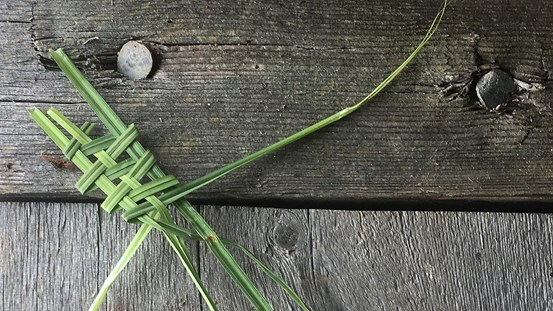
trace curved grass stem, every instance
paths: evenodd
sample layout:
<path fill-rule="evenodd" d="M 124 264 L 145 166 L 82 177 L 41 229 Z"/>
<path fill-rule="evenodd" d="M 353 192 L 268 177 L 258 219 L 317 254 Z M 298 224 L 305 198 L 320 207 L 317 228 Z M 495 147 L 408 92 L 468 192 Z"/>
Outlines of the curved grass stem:
<path fill-rule="evenodd" d="M 341 110 L 330 116 L 296 133 L 258 151 L 216 170 L 188 183 L 178 186 L 159 197 L 163 202 L 168 204 L 186 196 L 194 191 L 207 185 L 237 169 L 258 159 L 280 149 L 341 119 L 347 116 L 360 108 L 376 96 L 397 77 L 423 48 L 431 38 L 438 28 L 447 6 L 447 0 L 443 4 L 426 34 L 419 44 L 407 58 L 387 77 L 371 92 L 364 98 L 356 104 Z M 125 220 L 130 221 L 152 210 L 146 203 L 135 208 L 125 212 L 123 216 Z"/>

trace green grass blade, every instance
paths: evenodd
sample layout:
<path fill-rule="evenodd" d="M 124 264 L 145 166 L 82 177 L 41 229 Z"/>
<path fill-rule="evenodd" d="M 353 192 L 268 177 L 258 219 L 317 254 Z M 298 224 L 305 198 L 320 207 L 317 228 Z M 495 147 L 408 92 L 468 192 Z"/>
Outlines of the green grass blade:
<path fill-rule="evenodd" d="M 89 309 L 89 311 L 95 311 L 99 310 L 103 301 L 107 295 L 108 291 L 135 254 L 141 244 L 151 230 L 152 226 L 144 224 L 140 228 L 116 265 L 105 280 Z M 174 242 L 174 237 L 167 236 L 168 239 L 173 239 L 171 245 L 175 251 L 179 253 L 179 257 L 187 269 L 189 273 L 195 276 L 194 280 L 199 280 L 199 275 L 193 266 L 190 255 L 186 249 L 179 248 L 179 243 Z M 216 311 L 217 309 L 214 303 L 207 293 L 204 287 L 204 290 L 200 292 L 207 303 L 209 310 Z M 161 229 L 166 235 L 167 233 L 160 226 L 156 226 L 156 228 Z M 149 224 L 156 224 L 150 219 L 151 220 L 146 222 Z M 202 283 L 195 286 L 199 286 L 203 287 Z"/>
<path fill-rule="evenodd" d="M 188 201 L 183 200 L 175 206 L 178 212 L 189 222 L 198 226 L 194 229 L 206 244 L 213 255 L 214 255 L 221 265 L 250 302 L 258 310 L 273 310 L 267 301 L 240 266 L 213 230 L 203 219 Z M 200 218 L 203 222 L 203 225 L 199 220 Z"/>
<path fill-rule="evenodd" d="M 394 80 L 423 48 L 435 33 L 438 28 L 446 9 L 448 1 L 445 0 L 424 37 L 419 44 L 407 58 L 387 77 L 371 92 L 364 98 L 353 106 L 343 109 L 332 115 L 284 139 L 214 171 L 206 175 L 188 183 L 178 186 L 159 197 L 164 202 L 171 203 L 205 186 L 227 174 L 243 166 L 280 149 L 300 139 L 325 127 L 345 117 L 358 109 L 372 99 Z M 122 216 L 128 221 L 133 221 L 131 220 L 153 210 L 145 204 L 134 209 L 128 211 Z"/>
<path fill-rule="evenodd" d="M 304 311 L 311 311 L 308 307 L 302 300 L 299 296 L 282 278 L 275 273 L 252 253 L 242 245 L 236 242 L 229 240 L 225 239 L 221 241 L 226 245 L 232 246 L 238 249 L 244 253 L 251 260 L 270 278 L 285 291 L 294 302 Z"/>
<path fill-rule="evenodd" d="M 127 128 L 122 121 L 117 116 L 101 96 L 88 81 L 62 50 L 59 49 L 55 51 L 49 50 L 50 54 L 62 70 L 66 76 L 75 87 L 78 93 L 89 103 L 96 114 L 110 132 L 114 132 L 119 134 Z"/>
<path fill-rule="evenodd" d="M 43 130 L 58 147 L 62 151 L 69 142 L 66 136 L 62 134 L 56 126 L 37 108 L 33 108 L 28 110 L 28 112 L 32 118 Z"/>
<path fill-rule="evenodd" d="M 142 225 L 117 263 L 108 276 L 105 280 L 97 295 L 88 310 L 91 311 L 95 311 L 99 310 L 103 301 L 107 295 L 108 292 L 114 282 L 130 261 L 147 235 L 151 231 L 152 227 L 146 225 Z"/>
<path fill-rule="evenodd" d="M 210 311 L 217 311 L 216 305 L 210 296 L 201 279 L 199 274 L 195 268 L 193 264 L 192 259 L 187 249 L 176 236 L 164 231 L 162 231 L 166 237 L 169 241 L 173 249 L 177 252 L 178 256 L 186 270 L 189 275 L 196 286 Z"/>
<path fill-rule="evenodd" d="M 118 276 L 131 259 L 146 236 L 151 229 L 149 225 L 142 225 L 130 244 L 117 264 L 112 270 L 103 284 L 98 294 L 91 305 L 90 310 L 97 310 L 105 298 L 109 289 L 112 285 Z M 188 252 L 181 240 L 176 236 L 171 236 L 169 232 L 164 232 L 164 234 L 175 251 L 188 272 L 210 310 L 214 311 L 218 310 L 201 281 Z M 62 150 L 69 144 L 70 140 L 37 108 L 29 110 L 30 115 L 56 144 Z M 78 151 L 72 159 L 74 163 L 80 170 L 85 171 L 93 164 L 81 151 Z M 112 193 L 116 187 L 106 176 L 102 176 L 94 182 L 100 189 L 106 193 Z M 134 205 L 127 197 L 123 202 L 124 208 L 129 208 Z M 145 223 L 156 223 L 148 216 L 144 216 L 139 219 Z M 171 217 L 164 217 L 165 221 L 172 223 Z M 70 121 L 64 120 L 66 127 Z M 166 211 L 160 216 L 167 215 Z"/>
<path fill-rule="evenodd" d="M 174 203 L 190 222 L 197 233 L 211 240 L 205 240 L 211 251 L 223 266 L 232 279 L 236 281 L 238 286 L 257 310 L 272 310 L 269 304 L 253 283 L 233 258 L 225 247 L 220 243 L 216 234 L 206 222 L 188 202 L 184 200 L 179 200 Z M 61 49 L 50 51 L 50 53 L 58 65 L 83 97 L 88 103 L 113 136 L 119 136 L 126 130 L 126 126 L 92 86 Z M 134 141 L 126 151 L 132 159 L 137 160 L 145 151 L 144 147 L 137 141 Z M 152 180 L 166 176 L 156 164 L 147 174 Z M 190 274 L 191 268 L 185 266 L 195 284 L 202 284 L 197 275 Z M 208 297 L 202 286 L 197 288 L 202 292 L 202 297 Z M 179 254 L 181 261 L 185 261 L 181 254 Z M 183 244 L 177 248 L 184 248 Z M 210 300 L 205 302 L 209 304 Z"/>
<path fill-rule="evenodd" d="M 276 143 L 262 149 L 195 180 L 173 190 L 174 195 L 178 192 L 187 194 L 200 188 L 241 167 L 296 141 L 333 123 L 345 117 L 358 109 L 377 95 L 396 78 L 423 48 L 431 38 L 438 28 L 446 9 L 448 0 L 446 0 L 440 8 L 426 34 L 419 44 L 409 56 L 386 78 L 371 92 L 363 99 L 355 105 L 344 109 L 294 134 Z"/>
<path fill-rule="evenodd" d="M 310 311 L 309 307 L 303 302 L 297 293 L 279 276 L 275 273 L 252 253 L 250 251 L 240 244 L 231 240 L 225 239 L 221 239 L 221 242 L 227 246 L 231 246 L 236 248 L 241 251 L 251 260 L 270 278 L 285 291 L 296 304 L 304 311 Z M 186 239 L 195 240 L 201 240 L 201 237 L 190 230 L 174 224 L 166 223 L 158 220 L 157 223 L 151 225 L 161 227 L 165 230 L 182 237 Z"/>

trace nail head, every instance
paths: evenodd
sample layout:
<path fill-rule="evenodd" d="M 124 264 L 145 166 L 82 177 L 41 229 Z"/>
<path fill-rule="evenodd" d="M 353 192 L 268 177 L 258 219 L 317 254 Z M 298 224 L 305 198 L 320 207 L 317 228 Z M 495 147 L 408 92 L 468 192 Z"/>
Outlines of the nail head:
<path fill-rule="evenodd" d="M 119 72 L 131 80 L 137 80 L 146 78 L 152 69 L 153 61 L 152 55 L 149 49 L 143 43 L 136 41 L 129 41 L 123 45 L 118 54 L 117 63 L 117 67 Z"/>
<path fill-rule="evenodd" d="M 513 99 L 516 88 L 514 81 L 506 72 L 498 69 L 494 69 L 481 77 L 476 86 L 476 93 L 481 103 L 489 109 L 496 109 L 502 105 L 506 105 Z"/>

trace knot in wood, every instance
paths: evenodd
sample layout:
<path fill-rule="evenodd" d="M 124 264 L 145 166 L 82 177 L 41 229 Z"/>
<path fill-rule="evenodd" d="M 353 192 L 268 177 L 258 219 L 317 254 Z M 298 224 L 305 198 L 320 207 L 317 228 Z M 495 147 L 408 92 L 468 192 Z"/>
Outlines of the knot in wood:
<path fill-rule="evenodd" d="M 275 243 L 279 246 L 286 250 L 290 251 L 296 248 L 299 240 L 300 233 L 297 226 L 293 224 L 278 224 L 274 229 L 273 235 Z"/>
<path fill-rule="evenodd" d="M 289 212 L 280 212 L 278 221 L 272 232 L 272 240 L 275 245 L 284 250 L 288 254 L 302 246 L 305 242 L 306 229 L 305 225 L 295 213 Z"/>

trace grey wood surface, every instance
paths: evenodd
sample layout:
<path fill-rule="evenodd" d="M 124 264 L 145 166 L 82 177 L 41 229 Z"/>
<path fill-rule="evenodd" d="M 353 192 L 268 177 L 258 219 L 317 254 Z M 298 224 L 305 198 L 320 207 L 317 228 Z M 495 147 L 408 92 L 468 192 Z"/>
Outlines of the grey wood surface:
<path fill-rule="evenodd" d="M 321 207 L 379 209 L 378 200 L 420 202 L 446 198 L 469 210 L 478 210 L 465 200 L 536 201 L 550 203 L 552 178 L 553 2 L 547 1 L 458 0 L 452 2 L 439 32 L 403 75 L 372 103 L 345 120 L 194 193 L 195 200 L 237 206 L 202 206 L 200 211 L 221 235 L 241 242 L 288 280 L 315 310 L 553 310 L 553 220 L 550 214 L 380 211 L 328 211 Z M 57 169 L 42 157 L 61 154 L 25 113 L 28 107 L 56 107 L 76 122 L 95 118 L 59 71 L 54 70 L 46 50 L 63 47 L 125 121 L 138 124 L 144 146 L 152 149 L 164 169 L 186 182 L 269 144 L 361 99 L 408 54 L 423 36 L 441 1 L 260 1 L 0 0 L 0 199 L 69 201 L 82 198 L 73 187 L 80 174 L 72 169 Z M 136 227 L 104 214 L 95 203 L 0 203 L 0 236 L 1 310 L 82 310 L 92 301 L 93 295 L 132 237 Z M 202 301 L 162 236 L 153 232 L 109 295 L 105 310 L 202 310 Z M 451 100 L 442 93 L 449 85 L 467 80 L 479 65 L 496 64 L 521 80 L 543 84 L 545 90 L 531 94 L 531 103 L 511 114 L 498 114 L 476 109 L 468 97 Z M 114 71 L 117 49 L 129 39 L 141 39 L 158 52 L 159 67 L 149 80 L 131 82 Z M 197 266 L 222 310 L 250 310 L 247 304 L 202 245 L 191 243 L 192 253 L 200 259 Z M 262 286 L 277 310 L 296 310 L 287 298 L 239 253 L 238 259 Z M 240 206 L 259 203 L 299 209 L 275 209 Z M 442 209 L 441 201 L 433 201 L 433 208 Z"/>
<path fill-rule="evenodd" d="M 0 271 L 2 275 L 0 286 L 2 295 L 0 302 L 0 310 L 87 310 L 100 286 L 127 246 L 136 230 L 136 226 L 127 224 L 118 217 L 109 217 L 96 204 L 38 203 L 17 203 L 1 202 L 0 207 Z M 113 287 L 106 301 L 106 310 L 199 310 L 199 297 L 171 249 L 159 233 L 153 232 L 143 244 L 136 256 Z M 191 254 L 197 254 L 197 244 L 191 244 Z"/>
<path fill-rule="evenodd" d="M 332 211 L 311 209 L 295 210 L 242 207 L 225 207 L 203 206 L 200 211 L 221 235 L 242 243 L 293 285 L 314 310 L 553 310 L 553 216 L 548 214 L 523 214 L 444 212 Z M 28 203 L 5 203 L 0 203 L 0 255 L 1 289 L 0 310 L 82 310 L 91 300 L 97 288 L 128 242 L 137 227 L 123 223 L 117 216 L 105 216 L 96 204 Z M 153 232 L 110 293 L 106 310 L 200 310 L 199 298 L 169 247 L 157 232 Z M 247 303 L 233 287 L 229 279 L 201 245 L 199 249 L 199 268 L 221 310 L 251 310 Z M 238 260 L 261 286 L 270 298 L 275 310 L 297 310 L 275 285 L 262 275 L 242 256 L 238 255 Z M 191 245 L 194 254 L 197 245 Z"/>
<path fill-rule="evenodd" d="M 46 50 L 63 47 L 126 122 L 135 122 L 142 133 L 141 141 L 154 152 L 165 169 L 186 182 L 265 146 L 361 99 L 409 53 L 425 32 L 441 1 L 340 1 L 271 1 L 217 2 L 98 0 L 85 2 L 57 0 L 3 1 L 0 7 L 0 67 L 0 194 L 3 198 L 78 197 L 73 186 L 78 174 L 54 168 L 40 156 L 60 154 L 26 115 L 25 108 L 53 106 L 80 122 L 93 116 L 60 72 L 52 71 Z M 205 200 L 317 200 L 430 199 L 550 200 L 552 192 L 551 111 L 553 48 L 553 4 L 549 1 L 480 1 L 458 0 L 451 3 L 442 26 L 430 44 L 399 79 L 372 103 L 348 119 L 193 194 L 195 198 Z M 449 84 L 467 79 L 481 62 L 497 64 L 520 79 L 545 84 L 546 90 L 531 95 L 533 102 L 511 115 L 491 113 L 471 107 L 469 98 L 449 100 L 441 93 Z M 148 41 L 160 54 L 160 66 L 151 79 L 132 82 L 114 72 L 117 49 L 130 38 Z"/>

